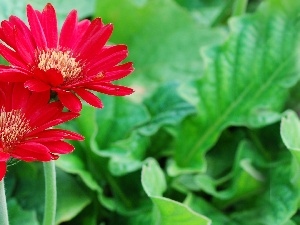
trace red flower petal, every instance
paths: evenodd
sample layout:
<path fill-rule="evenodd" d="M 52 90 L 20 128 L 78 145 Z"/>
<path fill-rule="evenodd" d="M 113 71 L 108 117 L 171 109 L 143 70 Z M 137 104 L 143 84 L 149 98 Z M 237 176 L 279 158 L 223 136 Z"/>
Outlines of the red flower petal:
<path fill-rule="evenodd" d="M 67 48 L 71 47 L 72 43 L 74 42 L 73 38 L 74 29 L 76 28 L 76 24 L 78 19 L 76 10 L 72 10 L 68 15 L 62 27 L 60 35 L 59 44 L 61 46 L 65 48 Z"/>
<path fill-rule="evenodd" d="M 68 114 L 66 117 L 67 118 L 63 118 L 50 121 L 40 126 L 29 133 L 28 132 L 27 136 L 33 136 L 44 130 L 55 126 L 67 121 L 75 118 L 78 117 L 79 114 L 73 115 Z"/>
<path fill-rule="evenodd" d="M 37 15 L 35 10 L 33 9 L 31 5 L 27 5 L 27 14 L 28 20 L 31 30 L 33 36 L 35 40 L 36 44 L 40 49 L 44 49 L 46 46 L 46 38 L 43 30 L 39 19 Z"/>
<path fill-rule="evenodd" d="M 47 47 L 50 48 L 55 48 L 57 47 L 58 37 L 58 33 L 57 22 L 56 13 L 54 8 L 49 2 L 44 9 L 42 13 L 42 23 L 47 41 Z"/>
<path fill-rule="evenodd" d="M 23 71 L 19 70 L 16 68 L 14 68 L 7 66 L 0 65 L 0 78 L 1 82 L 23 82 L 27 80 L 28 78 L 28 74 L 24 73 Z"/>
<path fill-rule="evenodd" d="M 62 74 L 58 71 L 55 69 L 49 69 L 47 72 L 47 76 L 49 83 L 53 86 L 58 86 L 63 83 L 64 80 Z"/>
<path fill-rule="evenodd" d="M 41 81 L 34 79 L 30 79 L 32 80 L 27 80 L 24 84 L 24 86 L 30 90 L 31 91 L 39 92 L 43 92 L 49 90 L 50 90 L 51 87 L 47 84 Z"/>
<path fill-rule="evenodd" d="M 15 16 L 10 16 L 9 21 L 13 26 L 14 27 L 18 30 L 20 30 L 22 35 L 24 36 L 24 40 L 26 40 L 27 44 L 31 46 L 30 48 L 35 49 L 36 47 L 36 45 L 31 32 L 29 28 L 27 26 L 22 20 Z M 12 47 L 14 48 L 13 45 Z M 16 43 L 16 40 L 15 41 Z"/>
<path fill-rule="evenodd" d="M 101 100 L 95 95 L 89 91 L 88 91 L 84 89 L 76 89 L 75 92 L 85 101 L 89 104 L 93 106 L 98 108 L 102 108 L 103 106 L 103 104 Z"/>
<path fill-rule="evenodd" d="M 14 109 L 20 109 L 25 108 L 28 103 L 28 100 L 30 96 L 30 91 L 25 89 L 24 90 L 24 85 L 22 83 L 18 83 L 14 85 L 12 93 L 12 104 L 11 108 Z"/>
<path fill-rule="evenodd" d="M 93 64 L 91 64 L 91 66 L 90 70 L 95 72 L 96 74 L 100 71 L 102 71 L 110 68 L 116 65 L 126 58 L 128 54 L 127 47 L 123 45 L 117 45 L 119 46 L 114 46 L 107 49 L 102 53 L 101 57 L 94 57 L 94 58 L 99 60 Z"/>
<path fill-rule="evenodd" d="M 60 102 L 54 102 L 41 106 L 31 113 L 32 114 L 27 115 L 27 116 L 31 121 L 31 126 L 36 127 L 40 126 L 50 121 L 57 119 L 58 115 L 60 115 L 61 112 L 63 108 Z"/>
<path fill-rule="evenodd" d="M 101 28 L 102 30 L 103 24 L 100 18 L 95 18 L 97 19 L 93 20 L 89 26 L 86 31 L 78 41 L 74 47 L 73 48 L 74 52 L 78 53 L 82 52 L 81 51 L 86 45 L 87 40 L 91 39 L 95 33 L 96 34 Z"/>
<path fill-rule="evenodd" d="M 91 21 L 87 19 L 85 19 L 79 22 L 78 23 L 76 27 L 75 34 L 74 32 L 74 37 L 76 37 L 76 42 L 73 43 L 76 43 L 81 40 L 81 39 L 86 32 L 89 27 L 91 23 Z"/>
<path fill-rule="evenodd" d="M 81 111 L 82 107 L 82 105 L 80 99 L 74 94 L 70 92 L 58 92 L 58 97 L 64 106 L 70 110 L 71 111 L 76 113 Z"/>
<path fill-rule="evenodd" d="M 117 52 L 121 53 L 119 52 L 123 53 L 123 55 L 127 56 L 128 54 L 128 49 L 126 45 L 125 45 L 119 44 L 121 45 L 107 46 L 103 47 L 103 49 L 97 53 L 94 57 L 89 60 L 89 66 L 95 67 L 93 66 L 99 62 L 99 60 L 104 60 L 112 55 L 116 54 Z"/>
<path fill-rule="evenodd" d="M 33 64 L 35 57 L 35 50 L 34 48 L 21 31 L 21 30 L 15 28 L 14 31 L 16 43 L 16 49 L 18 53 L 27 64 Z"/>
<path fill-rule="evenodd" d="M 78 52 L 80 52 L 79 58 L 87 60 L 90 60 L 90 58 L 94 58 L 95 57 L 93 53 L 95 49 L 100 49 L 105 45 L 112 33 L 113 29 L 113 28 L 112 24 L 108 24 L 101 29 L 94 35 L 92 37 L 85 41 L 84 45 L 80 46 L 81 47 L 75 50 Z"/>
<path fill-rule="evenodd" d="M 46 146 L 39 143 L 33 142 L 26 142 L 28 143 L 20 144 L 15 148 L 13 150 L 10 155 L 21 160 L 28 161 L 32 161 L 36 160 L 41 161 L 49 161 L 53 159 L 51 154 L 50 154 L 49 150 Z"/>
<path fill-rule="evenodd" d="M 33 140 L 41 142 L 57 140 L 69 139 L 70 140 L 84 140 L 84 137 L 81 135 L 74 132 L 65 130 L 57 129 L 48 129 L 50 130 L 46 130 L 42 131 L 35 135 L 36 138 Z"/>
<path fill-rule="evenodd" d="M 0 43 L 0 54 L 9 62 L 14 65 L 22 67 L 26 67 L 26 65 L 16 52 L 11 50 L 11 49 L 7 47 Z"/>
<path fill-rule="evenodd" d="M 120 79 L 126 76 L 134 70 L 133 65 L 131 62 L 127 62 L 129 63 L 124 63 L 126 64 L 116 66 L 110 69 L 105 71 L 105 76 L 102 78 L 101 79 L 102 82 L 112 81 Z"/>
<path fill-rule="evenodd" d="M 0 181 L 3 179 L 6 173 L 6 162 L 0 162 Z"/>
<path fill-rule="evenodd" d="M 3 162 L 7 161 L 10 157 L 10 154 L 6 153 L 2 151 L 0 151 L 0 163 Z"/>
<path fill-rule="evenodd" d="M 74 146 L 71 145 L 71 144 L 61 141 L 55 141 L 53 142 L 49 142 L 43 143 L 50 151 L 51 153 L 60 154 L 66 154 L 72 152 L 74 150 Z"/>
<path fill-rule="evenodd" d="M 43 107 L 45 105 L 49 103 L 50 97 L 50 91 L 46 91 L 44 92 L 32 92 L 26 103 L 26 106 L 24 106 L 23 111 L 25 114 L 30 115 L 31 115 L 39 109 Z M 30 118 L 29 115 L 28 118 Z"/>
<path fill-rule="evenodd" d="M 135 91 L 132 89 L 127 87 L 116 85 L 114 85 L 110 83 L 103 83 L 105 82 L 94 85 L 88 85 L 88 87 L 87 88 L 98 92 L 108 94 L 108 95 L 123 96 L 132 94 Z"/>

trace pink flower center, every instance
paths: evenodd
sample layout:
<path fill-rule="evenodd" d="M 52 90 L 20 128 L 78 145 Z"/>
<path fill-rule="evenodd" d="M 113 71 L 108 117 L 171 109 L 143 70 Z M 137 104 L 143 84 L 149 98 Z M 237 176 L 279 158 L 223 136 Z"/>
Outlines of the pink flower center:
<path fill-rule="evenodd" d="M 32 130 L 32 129 L 29 124 L 29 120 L 26 118 L 24 113 L 19 110 L 13 110 L 9 112 L 5 112 L 4 108 L 0 108 L 0 139 L 2 147 L 4 152 L 8 152 L 13 148 L 14 144 L 20 142 L 26 134 L 27 133 Z"/>
<path fill-rule="evenodd" d="M 37 64 L 38 68 L 46 72 L 47 71 L 51 69 L 55 69 L 61 73 L 64 80 L 64 83 L 71 81 L 77 80 L 82 78 L 82 68 L 80 62 L 76 61 L 76 58 L 72 57 L 72 56 L 70 51 L 63 51 L 55 49 L 49 49 L 47 50 L 42 50 L 38 52 L 37 57 Z"/>

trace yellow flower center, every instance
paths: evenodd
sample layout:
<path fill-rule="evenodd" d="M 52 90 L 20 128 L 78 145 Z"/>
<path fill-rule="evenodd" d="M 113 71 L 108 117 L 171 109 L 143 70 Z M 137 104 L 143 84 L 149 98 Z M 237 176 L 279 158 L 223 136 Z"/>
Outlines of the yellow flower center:
<path fill-rule="evenodd" d="M 8 152 L 13 148 L 14 144 L 20 142 L 23 138 L 25 134 L 32 130 L 29 124 L 29 120 L 26 118 L 24 113 L 19 110 L 13 110 L 9 112 L 5 112 L 3 107 L 0 110 L 0 140 L 2 144 L 3 150 L 3 151 Z"/>
<path fill-rule="evenodd" d="M 77 80 L 82 78 L 82 68 L 80 64 L 80 62 L 76 61 L 76 58 L 72 57 L 71 52 L 69 51 L 63 51 L 55 49 L 49 49 L 47 50 L 42 50 L 37 53 L 37 63 L 38 68 L 44 71 L 47 71 L 51 69 L 55 69 L 61 73 L 64 80 L 64 83 L 71 81 Z"/>

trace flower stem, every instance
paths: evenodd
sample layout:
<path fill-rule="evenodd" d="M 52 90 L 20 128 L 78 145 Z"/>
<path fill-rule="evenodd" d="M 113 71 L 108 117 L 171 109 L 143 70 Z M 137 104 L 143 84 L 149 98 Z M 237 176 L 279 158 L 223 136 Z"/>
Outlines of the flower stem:
<path fill-rule="evenodd" d="M 44 216 L 43 225 L 54 225 L 55 223 L 56 209 L 57 197 L 56 180 L 55 161 L 52 161 L 48 162 L 44 162 L 43 164 L 44 168 L 45 184 L 45 203 Z"/>
<path fill-rule="evenodd" d="M 233 6 L 233 11 L 232 15 L 235 16 L 239 16 L 245 13 L 246 11 L 247 6 L 248 2 L 248 0 L 235 0 L 235 2 Z"/>
<path fill-rule="evenodd" d="M 4 181 L 4 177 L 1 182 L 0 180 L 0 224 L 3 225 L 9 225 L 8 213 L 7 208 L 6 197 L 5 192 Z"/>

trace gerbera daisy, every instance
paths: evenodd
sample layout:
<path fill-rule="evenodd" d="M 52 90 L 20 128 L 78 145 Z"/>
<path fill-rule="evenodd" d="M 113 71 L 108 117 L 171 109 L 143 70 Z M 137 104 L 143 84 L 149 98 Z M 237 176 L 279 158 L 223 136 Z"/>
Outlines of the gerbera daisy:
<path fill-rule="evenodd" d="M 92 21 L 86 20 L 78 22 L 77 11 L 75 10 L 71 11 L 64 22 L 59 35 L 58 33 L 56 13 L 54 8 L 49 2 L 42 12 L 36 10 L 30 5 L 27 6 L 27 14 L 29 26 L 16 16 L 11 16 L 8 20 L 2 21 L 0 29 L 0 39 L 3 43 L 0 44 L 0 53 L 12 66 L 0 66 L 0 80 L 10 82 L 24 82 L 25 87 L 32 91 L 37 92 L 50 91 L 56 93 L 60 101 L 70 110 L 74 112 L 79 112 L 82 106 L 78 96 L 93 106 L 101 108 L 102 104 L 101 100 L 90 91 L 94 91 L 106 94 L 120 96 L 129 95 L 134 91 L 130 88 L 113 84 L 111 82 L 120 79 L 130 74 L 133 70 L 132 63 L 119 64 L 128 56 L 128 51 L 126 45 L 117 45 L 107 46 L 106 44 L 112 32 L 113 28 L 112 24 L 104 25 L 100 18 L 97 18 Z"/>
<path fill-rule="evenodd" d="M 11 84 L 5 83 L 0 83 L 0 180 L 2 180 L 6 171 L 6 163 L 11 157 L 25 161 L 48 161 L 57 159 L 59 155 L 69 153 L 74 149 L 73 146 L 65 142 L 64 139 L 77 140 L 83 140 L 82 136 L 73 132 L 65 130 L 53 128 L 52 127 L 74 118 L 78 116 L 78 113 L 68 112 L 63 112 L 63 105 L 58 101 L 49 103 L 50 97 L 50 92 L 44 92 L 40 93 L 32 92 L 24 88 L 23 83 L 15 83 Z"/>

